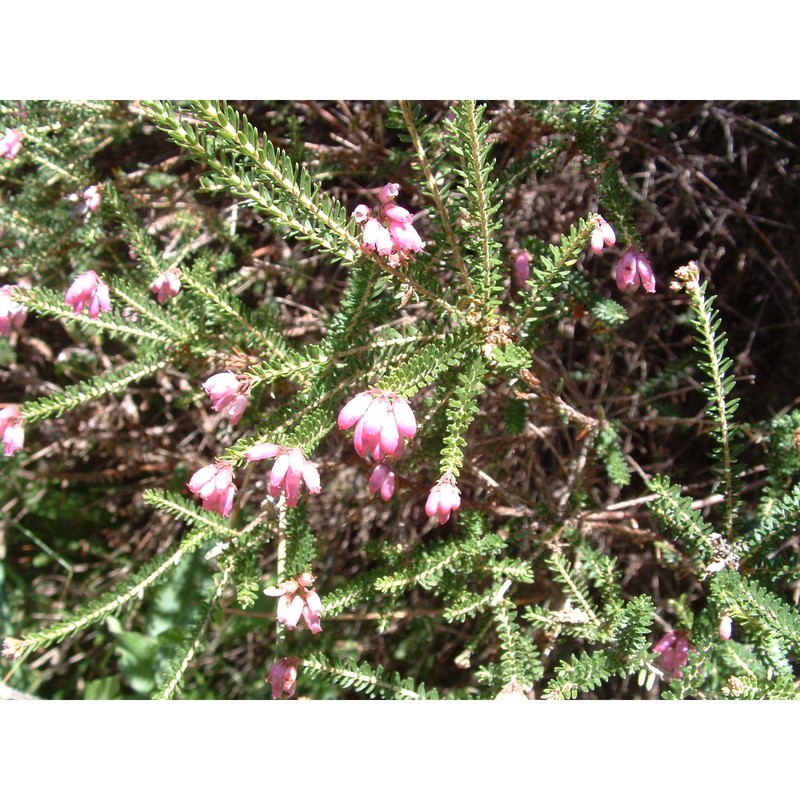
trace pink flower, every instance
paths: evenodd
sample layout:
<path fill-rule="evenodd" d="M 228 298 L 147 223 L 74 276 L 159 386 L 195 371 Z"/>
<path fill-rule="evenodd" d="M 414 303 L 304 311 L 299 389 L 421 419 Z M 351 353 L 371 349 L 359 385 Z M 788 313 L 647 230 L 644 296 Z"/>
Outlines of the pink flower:
<path fill-rule="evenodd" d="M 271 665 L 267 678 L 271 685 L 273 699 L 288 699 L 294 696 L 296 688 L 297 672 L 298 660 L 291 657 L 284 657 Z"/>
<path fill-rule="evenodd" d="M 460 492 L 457 487 L 455 479 L 452 473 L 447 472 L 431 490 L 428 497 L 425 508 L 426 514 L 430 517 L 436 516 L 440 524 L 444 524 L 449 520 L 451 512 L 458 509 L 461 503 Z"/>
<path fill-rule="evenodd" d="M 677 678 L 683 677 L 681 667 L 687 664 L 690 645 L 687 636 L 683 633 L 672 631 L 661 638 L 653 648 L 654 652 L 660 654 L 659 665 L 666 675 Z"/>
<path fill-rule="evenodd" d="M 323 607 L 317 592 L 313 589 L 314 577 L 309 573 L 304 573 L 293 580 L 285 581 L 274 587 L 269 587 L 263 591 L 267 596 L 278 597 L 277 618 L 287 629 L 292 630 L 296 629 L 301 619 L 313 635 L 322 631 L 321 618 Z"/>
<path fill-rule="evenodd" d="M 623 255 L 616 269 L 616 280 L 618 288 L 624 292 L 629 285 L 635 292 L 641 284 L 647 292 L 652 293 L 656 291 L 656 281 L 650 264 L 644 254 L 629 246 Z"/>
<path fill-rule="evenodd" d="M 24 441 L 24 437 L 23 418 L 17 406 L 13 405 L 8 405 L 0 410 L 0 436 L 4 444 L 4 457 L 11 457 L 15 452 L 22 449 Z"/>
<path fill-rule="evenodd" d="M 23 305 L 14 299 L 13 295 L 15 287 L 10 285 L 0 286 L 0 335 L 9 336 L 12 329 L 19 330 L 24 323 L 26 316 L 26 312 Z"/>
<path fill-rule="evenodd" d="M 0 140 L 0 157 L 4 157 L 9 160 L 13 160 L 16 156 L 21 148 L 22 135 L 20 131 L 6 128 L 5 134 Z"/>
<path fill-rule="evenodd" d="M 380 254 L 384 255 L 388 255 L 392 252 L 393 246 L 393 240 L 388 230 L 377 219 L 370 217 L 364 225 L 362 235 L 362 247 L 366 250 L 376 251 Z"/>
<path fill-rule="evenodd" d="M 81 274 L 75 279 L 65 295 L 65 302 L 73 307 L 75 316 L 79 315 L 88 303 L 89 315 L 92 319 L 97 318 L 101 311 L 109 311 L 111 307 L 108 288 L 92 269 Z"/>
<path fill-rule="evenodd" d="M 591 249 L 597 256 L 602 252 L 604 244 L 610 247 L 614 245 L 616 241 L 616 235 L 612 227 L 601 216 L 597 215 L 594 221 L 596 225 L 591 237 Z"/>
<path fill-rule="evenodd" d="M 83 193 L 83 197 L 87 214 L 94 213 L 99 209 L 101 202 L 101 197 L 99 188 L 95 185 L 90 185 Z"/>
<path fill-rule="evenodd" d="M 407 402 L 397 394 L 374 389 L 357 394 L 341 410 L 338 417 L 338 426 L 342 431 L 355 425 L 354 438 L 354 446 L 358 454 L 363 457 L 371 455 L 374 461 L 379 462 L 388 456 L 396 460 L 401 457 L 405 446 L 403 437 L 411 439 L 416 435 L 417 425 L 413 411 Z"/>
<path fill-rule="evenodd" d="M 396 250 L 404 254 L 418 252 L 424 248 L 424 244 L 419 234 L 411 223 L 401 223 L 393 221 L 389 223 L 389 232 L 393 243 Z"/>
<path fill-rule="evenodd" d="M 202 387 L 212 400 L 212 408 L 218 412 L 224 412 L 231 424 L 237 424 L 243 415 L 247 405 L 250 386 L 248 380 L 238 377 L 229 371 L 213 375 L 203 383 Z"/>
<path fill-rule="evenodd" d="M 395 197 L 399 194 L 399 183 L 387 183 L 379 192 L 379 201 L 384 205 L 392 202 Z"/>
<path fill-rule="evenodd" d="M 514 273 L 517 284 L 524 285 L 530 277 L 530 254 L 526 251 L 521 251 L 516 257 L 514 267 Z"/>
<path fill-rule="evenodd" d="M 399 183 L 388 183 L 379 192 L 381 207 L 378 217 L 374 216 L 368 207 L 363 204 L 358 205 L 352 215 L 357 222 L 363 226 L 362 235 L 362 249 L 369 251 L 376 251 L 381 255 L 387 256 L 390 264 L 397 267 L 404 257 L 411 253 L 419 252 L 425 245 L 412 223 L 413 215 L 406 209 L 396 204 L 394 200 L 399 191 Z"/>
<path fill-rule="evenodd" d="M 298 504 L 301 479 L 310 494 L 318 494 L 321 489 L 320 475 L 316 467 L 307 461 L 300 447 L 288 447 L 270 443 L 252 446 L 245 453 L 247 460 L 252 462 L 275 457 L 269 480 L 269 493 L 275 499 L 285 494 L 287 506 L 294 507 Z"/>
<path fill-rule="evenodd" d="M 719 626 L 719 634 L 722 639 L 726 641 L 730 639 L 732 635 L 732 619 L 729 614 L 725 613 L 721 618 Z"/>
<path fill-rule="evenodd" d="M 151 286 L 151 290 L 156 296 L 157 301 L 161 304 L 166 303 L 169 298 L 175 298 L 181 289 L 180 273 L 178 269 L 173 267 L 159 274 L 153 282 Z"/>
<path fill-rule="evenodd" d="M 230 515 L 236 490 L 233 480 L 233 473 L 231 464 L 224 462 L 217 462 L 213 465 L 208 465 L 196 471 L 187 484 L 191 492 L 201 498 L 203 510 L 216 511 L 225 518 Z"/>
<path fill-rule="evenodd" d="M 393 495 L 395 488 L 395 474 L 391 468 L 385 464 L 378 464 L 373 471 L 369 481 L 368 487 L 371 494 L 380 493 L 383 500 L 388 502 Z"/>

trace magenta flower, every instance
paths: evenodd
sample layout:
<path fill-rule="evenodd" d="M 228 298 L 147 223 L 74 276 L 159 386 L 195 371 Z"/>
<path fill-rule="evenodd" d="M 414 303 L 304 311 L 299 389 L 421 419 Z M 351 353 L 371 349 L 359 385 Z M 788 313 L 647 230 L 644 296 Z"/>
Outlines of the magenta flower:
<path fill-rule="evenodd" d="M 22 326 L 26 318 L 26 312 L 24 306 L 13 298 L 13 294 L 16 287 L 9 285 L 0 286 L 0 335 L 6 336 L 10 335 L 11 330 L 19 330 Z"/>
<path fill-rule="evenodd" d="M 21 148 L 22 135 L 20 131 L 7 128 L 4 135 L 0 140 L 0 157 L 4 157 L 9 160 L 13 160 L 16 156 Z"/>
<path fill-rule="evenodd" d="M 665 674 L 677 678 L 683 677 L 681 667 L 687 664 L 690 644 L 686 634 L 672 631 L 661 638 L 653 648 L 654 652 L 660 654 L 659 665 Z"/>
<path fill-rule="evenodd" d="M 595 228 L 592 233 L 590 246 L 593 252 L 597 255 L 601 254 L 604 245 L 611 247 L 616 243 L 616 235 L 612 227 L 601 216 L 597 215 L 594 220 L 595 224 Z"/>
<path fill-rule="evenodd" d="M 221 516 L 226 517 L 230 515 L 236 490 L 233 480 L 233 472 L 231 464 L 224 462 L 217 462 L 213 465 L 208 465 L 196 471 L 187 484 L 190 491 L 201 499 L 203 509 L 210 511 L 217 511 Z"/>
<path fill-rule="evenodd" d="M 65 303 L 72 306 L 77 317 L 88 304 L 89 316 L 93 319 L 97 318 L 101 311 L 110 311 L 111 307 L 108 288 L 92 269 L 77 276 L 65 295 Z"/>
<path fill-rule="evenodd" d="M 389 501 L 394 494 L 395 486 L 395 473 L 387 464 L 378 464 L 373 471 L 369 481 L 368 487 L 371 494 L 375 494 L 379 492 L 384 501 Z"/>
<path fill-rule="evenodd" d="M 388 456 L 396 460 L 401 457 L 405 447 L 404 438 L 412 440 L 416 433 L 417 425 L 413 411 L 407 402 L 397 394 L 374 389 L 360 393 L 350 400 L 341 410 L 338 417 L 338 426 L 341 431 L 354 426 L 354 447 L 361 458 L 371 454 L 374 461 L 379 462 Z"/>
<path fill-rule="evenodd" d="M 301 619 L 313 635 L 322 631 L 321 618 L 323 607 L 317 592 L 313 589 L 314 577 L 309 573 L 304 573 L 293 580 L 285 581 L 274 587 L 269 587 L 263 591 L 266 595 L 279 598 L 277 609 L 277 620 L 289 630 L 297 629 Z"/>
<path fill-rule="evenodd" d="M 514 275 L 518 284 L 523 285 L 526 283 L 530 276 L 530 254 L 526 251 L 521 251 L 516 257 L 514 267 Z"/>
<path fill-rule="evenodd" d="M 321 489 L 320 475 L 316 467 L 307 461 L 299 446 L 293 448 L 270 443 L 252 446 L 245 453 L 247 460 L 252 462 L 272 458 L 276 458 L 270 473 L 268 490 L 273 499 L 285 494 L 287 506 L 294 507 L 298 504 L 301 480 L 310 494 L 318 494 Z"/>
<path fill-rule="evenodd" d="M 451 512 L 458 509 L 461 503 L 460 492 L 457 487 L 455 479 L 451 472 L 447 472 L 442 476 L 437 484 L 431 489 L 426 503 L 425 510 L 428 517 L 436 516 L 440 524 L 444 524 L 449 520 Z"/>
<path fill-rule="evenodd" d="M 158 303 L 162 304 L 166 303 L 168 299 L 176 297 L 181 289 L 180 273 L 178 269 L 173 267 L 159 274 L 153 282 L 151 286 L 151 290 L 156 296 Z"/>
<path fill-rule="evenodd" d="M 8 405 L 0 410 L 0 433 L 4 446 L 4 456 L 9 457 L 23 448 L 24 438 L 23 418 L 17 406 L 13 405 Z"/>
<path fill-rule="evenodd" d="M 83 198 L 87 215 L 91 213 L 95 213 L 99 209 L 101 202 L 101 196 L 99 188 L 95 185 L 90 185 L 83 193 Z"/>
<path fill-rule="evenodd" d="M 273 699 L 288 699 L 294 696 L 296 689 L 297 672 L 298 660 L 291 657 L 284 657 L 271 665 L 267 678 L 271 685 Z"/>
<path fill-rule="evenodd" d="M 203 383 L 202 387 L 212 400 L 212 408 L 218 412 L 224 412 L 231 424 L 237 424 L 245 412 L 249 397 L 250 384 L 248 380 L 237 376 L 230 371 L 214 374 Z"/>
<path fill-rule="evenodd" d="M 396 204 L 394 200 L 399 191 L 399 184 L 389 182 L 379 192 L 381 207 L 377 216 L 373 215 L 369 208 L 362 203 L 357 206 L 352 215 L 358 224 L 362 224 L 362 249 L 369 251 L 376 251 L 381 255 L 387 256 L 390 264 L 397 267 L 408 254 L 419 252 L 425 245 L 412 223 L 413 215 L 406 209 Z"/>
<path fill-rule="evenodd" d="M 629 246 L 623 255 L 616 269 L 616 280 L 618 288 L 624 292 L 629 285 L 635 292 L 641 284 L 649 294 L 656 291 L 656 281 L 650 264 L 644 254 Z"/>

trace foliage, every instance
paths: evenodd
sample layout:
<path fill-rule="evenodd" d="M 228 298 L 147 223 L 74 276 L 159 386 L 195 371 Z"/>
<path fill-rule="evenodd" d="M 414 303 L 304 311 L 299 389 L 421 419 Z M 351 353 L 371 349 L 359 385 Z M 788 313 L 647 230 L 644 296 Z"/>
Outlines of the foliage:
<path fill-rule="evenodd" d="M 6 127 L 22 132 L 21 149 L 0 163 L 2 274 L 28 319 L 1 341 L 4 404 L 19 407 L 26 444 L 3 459 L 0 609 L 9 687 L 51 697 L 266 697 L 283 693 L 267 671 L 282 659 L 297 665 L 297 696 L 414 699 L 522 697 L 796 697 L 800 619 L 790 588 L 800 580 L 796 531 L 800 516 L 800 415 L 791 410 L 756 421 L 742 419 L 735 357 L 710 282 L 693 261 L 678 270 L 671 296 L 661 268 L 656 295 L 621 295 L 610 280 L 608 255 L 586 253 L 601 212 L 617 231 L 617 248 L 648 248 L 647 226 L 620 153 L 612 145 L 633 112 L 620 103 L 347 103 L 314 117 L 316 104 L 196 101 L 0 103 Z M 368 392 L 371 411 L 385 403 L 402 447 L 383 437 L 360 459 L 352 444 L 369 426 L 336 422 L 347 401 Z M 677 458 L 664 470 L 657 456 L 678 445 L 656 433 L 695 427 L 702 433 L 691 454 L 708 462 L 707 496 L 695 499 Z M 635 347 L 645 309 L 657 314 L 658 342 L 688 325 L 693 352 L 667 358 L 653 346 L 651 366 Z M 64 298 L 71 281 L 92 269 L 109 288 L 112 310 L 74 314 Z M 224 470 L 195 492 L 186 483 L 212 465 L 229 470 L 237 492 L 225 517 L 195 501 L 224 489 Z M 235 421 L 226 402 L 213 412 L 208 378 L 232 374 L 247 407 Z M 746 497 L 747 441 L 765 442 L 763 490 L 756 500 Z M 652 646 L 670 630 L 691 643 L 683 670 L 670 670 Z M 547 183 L 568 179 L 585 190 L 551 216 L 545 215 Z M 393 474 L 388 498 L 367 490 L 375 460 Z M 167 273 L 180 278 L 180 293 L 159 303 L 152 284 Z M 368 243 L 369 224 L 391 233 L 391 252 Z M 454 502 L 444 516 L 425 508 L 438 493 Z M 522 279 L 513 267 L 521 250 L 530 257 L 530 274 Z M 403 399 L 414 410 L 415 432 L 399 422 Z M 84 192 L 97 186 L 102 200 L 94 209 Z M 723 618 L 732 620 L 734 638 L 719 634 Z M 401 245 L 410 225 L 421 246 Z M 321 631 L 313 625 L 316 600 L 322 602 Z M 272 463 L 252 456 L 273 444 Z"/>

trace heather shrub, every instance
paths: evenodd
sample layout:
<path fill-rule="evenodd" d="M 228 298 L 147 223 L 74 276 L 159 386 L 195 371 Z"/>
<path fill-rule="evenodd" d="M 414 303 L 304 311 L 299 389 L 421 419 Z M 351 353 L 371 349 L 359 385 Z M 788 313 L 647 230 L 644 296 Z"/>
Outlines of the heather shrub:
<path fill-rule="evenodd" d="M 669 254 L 625 162 L 624 142 L 636 109 L 604 102 L 248 103 L 3 102 L 0 174 L 3 288 L 0 292 L 4 543 L 0 590 L 8 687 L 53 697 L 351 698 L 795 697 L 800 622 L 793 590 L 800 577 L 795 531 L 800 515 L 800 414 L 788 408 L 759 417 L 741 412 L 738 381 L 746 372 L 726 336 L 727 315 L 714 294 L 715 265 L 705 251 Z"/>

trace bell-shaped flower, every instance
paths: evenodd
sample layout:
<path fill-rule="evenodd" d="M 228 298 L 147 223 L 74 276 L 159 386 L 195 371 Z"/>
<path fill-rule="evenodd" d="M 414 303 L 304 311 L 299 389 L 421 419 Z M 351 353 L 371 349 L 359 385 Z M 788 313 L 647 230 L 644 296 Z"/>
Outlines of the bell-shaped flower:
<path fill-rule="evenodd" d="M 282 582 L 278 586 L 265 588 L 264 593 L 269 596 L 278 598 L 277 615 L 278 621 L 290 630 L 297 629 L 301 619 L 313 635 L 322 631 L 321 620 L 323 608 L 320 598 L 313 588 L 314 577 L 309 573 L 304 573 L 295 579 Z"/>
<path fill-rule="evenodd" d="M 4 157 L 9 160 L 13 160 L 16 156 L 21 148 L 22 136 L 21 132 L 15 129 L 6 129 L 4 136 L 0 140 L 0 157 Z"/>
<path fill-rule="evenodd" d="M 517 284 L 524 285 L 528 280 L 530 276 L 530 254 L 526 251 L 522 251 L 515 257 L 514 270 L 514 274 Z"/>
<path fill-rule="evenodd" d="M 384 501 L 389 501 L 394 494 L 396 478 L 394 471 L 386 464 L 378 464 L 374 469 L 370 478 L 368 485 L 369 490 L 371 494 L 375 494 L 379 492 Z"/>
<path fill-rule="evenodd" d="M 321 489 L 320 475 L 316 467 L 307 460 L 299 447 L 286 447 L 269 442 L 249 448 L 244 454 L 250 462 L 271 458 L 275 458 L 270 474 L 268 487 L 269 495 L 275 498 L 285 495 L 287 506 L 294 507 L 298 504 L 301 481 L 305 486 L 310 494 L 318 494 Z"/>
<path fill-rule="evenodd" d="M 21 303 L 14 299 L 14 289 L 19 288 L 9 285 L 0 286 L 0 335 L 9 336 L 12 330 L 19 330 L 22 326 L 26 318 L 26 312 L 24 307 Z"/>
<path fill-rule="evenodd" d="M 381 462 L 387 456 L 397 460 L 401 457 L 405 446 L 404 438 L 411 439 L 416 435 L 417 425 L 413 411 L 406 401 L 395 393 L 374 389 L 355 395 L 341 410 L 338 417 L 338 426 L 342 431 L 355 425 L 354 436 L 354 447 L 361 457 L 371 456 L 376 462 Z"/>
<path fill-rule="evenodd" d="M 647 258 L 633 247 L 629 247 L 622 256 L 616 269 L 616 282 L 620 291 L 625 291 L 627 287 L 631 286 L 633 291 L 637 290 L 641 284 L 646 292 L 653 293 L 656 289 L 656 282 L 652 268 Z"/>
<path fill-rule="evenodd" d="M 284 657 L 273 663 L 268 673 L 267 678 L 271 686 L 273 699 L 288 699 L 294 696 L 296 689 L 298 659 L 290 657 Z"/>
<path fill-rule="evenodd" d="M 95 185 L 90 185 L 83 193 L 83 198 L 87 214 L 96 213 L 100 206 L 101 202 L 101 196 L 99 188 Z"/>
<path fill-rule="evenodd" d="M 653 648 L 654 652 L 660 655 L 659 665 L 665 674 L 677 678 L 682 678 L 682 673 L 681 667 L 687 665 L 690 644 L 686 634 L 672 631 L 661 638 Z"/>
<path fill-rule="evenodd" d="M 218 512 L 221 516 L 226 517 L 230 515 L 236 490 L 233 480 L 233 472 L 231 464 L 224 462 L 217 462 L 201 468 L 194 473 L 187 484 L 190 491 L 201 499 L 203 509 Z"/>
<path fill-rule="evenodd" d="M 16 452 L 22 449 L 24 442 L 24 435 L 23 418 L 17 406 L 13 405 L 8 405 L 0 410 L 0 434 L 4 447 L 4 457 L 10 457 Z"/>
<path fill-rule="evenodd" d="M 451 472 L 447 472 L 431 490 L 426 503 L 425 510 L 429 518 L 436 516 L 440 524 L 445 524 L 449 519 L 452 511 L 458 509 L 461 503 L 460 492 L 457 487 L 455 479 Z"/>
<path fill-rule="evenodd" d="M 80 314 L 84 308 L 88 307 L 89 316 L 93 319 L 97 318 L 101 311 L 110 311 L 111 307 L 108 288 L 92 269 L 77 276 L 66 293 L 65 298 L 66 304 L 71 305 L 76 316 Z"/>
<path fill-rule="evenodd" d="M 246 410 L 250 386 L 249 382 L 245 379 L 239 378 L 230 371 L 214 374 L 204 382 L 202 387 L 212 401 L 212 408 L 218 412 L 223 412 L 232 424 L 238 423 Z"/>
<path fill-rule="evenodd" d="M 166 303 L 168 299 L 176 297 L 181 289 L 180 271 L 176 268 L 172 267 L 159 274 L 153 282 L 151 286 L 151 290 L 156 296 L 158 303 L 162 304 Z"/>
<path fill-rule="evenodd" d="M 616 241 L 616 235 L 613 229 L 607 221 L 602 217 L 598 215 L 595 218 L 595 227 L 592 233 L 590 245 L 593 252 L 597 255 L 601 254 L 605 244 L 610 247 L 614 245 Z"/>

